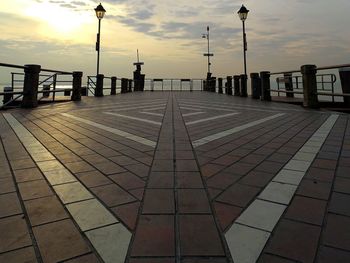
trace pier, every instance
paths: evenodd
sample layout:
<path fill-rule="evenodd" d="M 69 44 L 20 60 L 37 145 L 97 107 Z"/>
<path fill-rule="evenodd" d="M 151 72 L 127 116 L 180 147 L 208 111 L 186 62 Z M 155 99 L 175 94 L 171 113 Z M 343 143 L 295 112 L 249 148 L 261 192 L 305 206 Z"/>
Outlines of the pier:
<path fill-rule="evenodd" d="M 9 109 L 0 113 L 0 257 L 0 262 L 84 262 L 175 263 L 276 262 L 350 262 L 350 118 L 348 114 L 324 110 L 316 110 L 294 105 L 208 92 L 193 91 L 165 92 L 135 92 L 115 96 L 85 97 L 81 100 L 47 105 L 29 109 L 21 108 Z"/>

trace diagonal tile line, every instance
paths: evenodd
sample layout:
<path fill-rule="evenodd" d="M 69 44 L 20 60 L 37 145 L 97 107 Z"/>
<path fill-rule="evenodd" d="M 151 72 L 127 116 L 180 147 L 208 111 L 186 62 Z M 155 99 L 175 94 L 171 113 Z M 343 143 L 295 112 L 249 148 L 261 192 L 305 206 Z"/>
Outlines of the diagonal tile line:
<path fill-rule="evenodd" d="M 126 227 L 121 224 L 111 212 L 107 210 L 101 202 L 90 193 L 84 185 L 77 181 L 73 174 L 62 165 L 18 120 L 8 113 L 3 113 L 4 117 L 16 134 L 28 152 L 35 161 L 35 154 L 39 152 L 52 156 L 51 160 L 36 162 L 39 168 L 53 188 L 55 192 L 71 215 L 73 219 L 94 247 L 105 262 L 116 263 L 123 263 L 127 254 L 128 247 L 131 240 L 131 234 Z"/>
<path fill-rule="evenodd" d="M 73 115 L 65 113 L 60 114 L 64 116 L 81 122 L 92 126 L 101 129 L 112 133 L 126 138 L 139 143 L 155 148 L 156 144 L 156 142 L 141 137 L 121 130 L 103 125 L 83 118 L 77 117 Z"/>
<path fill-rule="evenodd" d="M 220 115 L 211 117 L 198 120 L 188 122 L 184 123 L 187 125 L 191 125 L 200 123 L 218 119 L 230 117 L 236 115 L 240 113 L 230 113 L 228 114 Z"/>
<path fill-rule="evenodd" d="M 200 112 L 196 112 L 192 113 L 182 114 L 183 117 L 185 117 L 199 115 L 206 113 L 207 112 L 201 111 Z"/>
<path fill-rule="evenodd" d="M 150 115 L 154 116 L 163 117 L 164 115 L 159 113 L 155 113 L 146 111 L 139 112 L 142 114 Z"/>
<path fill-rule="evenodd" d="M 255 126 L 274 119 L 282 116 L 286 114 L 284 113 L 281 113 L 274 115 L 258 120 L 248 123 L 245 124 L 228 130 L 211 135 L 208 136 L 197 140 L 193 142 L 192 143 L 194 147 L 198 147 L 210 142 L 227 136 Z"/>
<path fill-rule="evenodd" d="M 225 235 L 232 257 L 235 263 L 255 263 L 258 259 L 262 251 L 269 239 L 271 234 L 294 195 L 296 190 L 328 136 L 339 116 L 340 115 L 332 114 L 293 157 L 282 169 L 265 188 L 253 203 L 249 205 L 243 213 L 239 216 Z"/>
<path fill-rule="evenodd" d="M 161 126 L 162 123 L 160 122 L 158 122 L 146 119 L 136 117 L 125 115 L 120 114 L 112 112 L 102 112 L 105 114 L 119 117 L 129 119 L 143 122 L 156 125 Z"/>

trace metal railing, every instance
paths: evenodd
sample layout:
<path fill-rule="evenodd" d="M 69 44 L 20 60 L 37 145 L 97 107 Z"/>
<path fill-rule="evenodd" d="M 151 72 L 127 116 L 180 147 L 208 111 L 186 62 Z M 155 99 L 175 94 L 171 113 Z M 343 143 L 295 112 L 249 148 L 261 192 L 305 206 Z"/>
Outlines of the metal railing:
<path fill-rule="evenodd" d="M 155 78 L 151 79 L 145 79 L 145 90 L 154 91 L 183 91 L 187 90 L 189 91 L 198 90 L 203 91 L 203 79 L 191 79 L 165 78 Z M 159 87 L 157 87 L 157 84 L 162 85 Z"/>

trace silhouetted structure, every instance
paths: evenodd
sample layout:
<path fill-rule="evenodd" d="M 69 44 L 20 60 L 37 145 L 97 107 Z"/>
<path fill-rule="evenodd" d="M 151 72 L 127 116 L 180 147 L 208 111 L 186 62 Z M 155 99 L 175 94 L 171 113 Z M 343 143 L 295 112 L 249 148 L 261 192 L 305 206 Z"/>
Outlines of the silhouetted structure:
<path fill-rule="evenodd" d="M 134 91 L 144 91 L 145 78 L 145 74 L 141 74 L 141 70 L 142 70 L 141 66 L 145 64 L 144 63 L 139 61 L 139 53 L 137 49 L 137 62 L 133 64 L 136 66 L 136 70 L 133 72 L 134 82 Z"/>

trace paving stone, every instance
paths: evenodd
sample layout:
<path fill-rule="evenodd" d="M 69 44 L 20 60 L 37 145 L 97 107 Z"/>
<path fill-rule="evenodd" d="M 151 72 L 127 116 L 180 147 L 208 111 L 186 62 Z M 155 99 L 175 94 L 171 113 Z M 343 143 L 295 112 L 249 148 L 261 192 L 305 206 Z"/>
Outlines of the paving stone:
<path fill-rule="evenodd" d="M 239 183 L 257 187 L 265 187 L 272 179 L 275 175 L 271 173 L 268 173 L 254 170 L 250 172 L 239 181 Z"/>
<path fill-rule="evenodd" d="M 298 152 L 297 154 L 292 157 L 294 158 L 292 159 L 301 161 L 312 162 L 315 158 L 315 154 L 313 153 Z"/>
<path fill-rule="evenodd" d="M 114 184 L 110 184 L 110 185 L 101 186 L 97 187 L 91 189 L 95 194 L 101 200 L 109 207 L 111 207 L 131 202 L 136 201 L 136 199 L 128 193 L 118 186 Z"/>
<path fill-rule="evenodd" d="M 54 186 L 54 189 L 57 194 L 63 203 L 66 204 L 89 199 L 93 198 L 93 197 L 89 191 L 79 182 L 75 182 L 66 184 L 60 185 L 58 185 Z"/>
<path fill-rule="evenodd" d="M 176 171 L 190 171 L 194 172 L 199 171 L 199 169 L 195 160 L 176 160 Z"/>
<path fill-rule="evenodd" d="M 104 185 L 111 184 L 112 182 L 109 178 L 98 171 L 89 171 L 91 172 L 87 172 L 79 173 L 75 174 L 76 176 L 85 186 L 90 187 L 94 187 Z"/>
<path fill-rule="evenodd" d="M 75 162 L 82 161 L 82 159 L 75 154 L 71 152 L 67 153 L 61 154 L 55 154 L 56 158 L 65 163 Z"/>
<path fill-rule="evenodd" d="M 151 172 L 150 177 L 149 175 L 148 186 L 150 188 L 173 188 L 174 186 L 174 172 Z"/>
<path fill-rule="evenodd" d="M 173 151 L 158 151 L 158 150 L 155 152 L 154 159 L 159 160 L 169 160 L 173 159 Z M 192 157 L 191 159 L 193 159 Z"/>
<path fill-rule="evenodd" d="M 0 262 L 9 263 L 21 263 L 19 262 L 28 263 L 37 263 L 37 261 L 35 253 L 33 247 L 27 247 L 25 248 L 9 252 L 2 254 L 0 254 Z"/>
<path fill-rule="evenodd" d="M 77 181 L 75 177 L 67 170 L 66 169 L 62 169 L 60 170 L 53 170 L 45 172 L 44 173 L 45 176 L 52 186 L 62 184 L 68 183 L 75 182 Z"/>
<path fill-rule="evenodd" d="M 72 260 L 65 261 L 65 263 L 98 263 L 101 261 L 93 254 L 89 254 L 87 255 L 86 255 L 72 259 Z"/>
<path fill-rule="evenodd" d="M 59 161 L 55 160 L 51 160 L 49 161 L 37 162 L 37 164 L 42 172 L 45 172 L 53 170 L 57 170 L 64 169 L 64 167 Z"/>
<path fill-rule="evenodd" d="M 109 159 L 118 164 L 122 166 L 134 164 L 138 164 L 139 163 L 135 160 L 129 157 L 121 155 L 121 156 L 110 157 Z"/>
<path fill-rule="evenodd" d="M 271 182 L 263 191 L 257 198 L 261 199 L 287 205 L 289 204 L 297 188 L 296 186 L 287 184 L 283 184 L 275 182 Z"/>
<path fill-rule="evenodd" d="M 297 194 L 299 195 L 306 196 L 308 197 L 321 199 L 328 200 L 331 191 L 332 185 L 331 183 L 315 180 L 313 180 L 303 179 L 298 189 Z"/>
<path fill-rule="evenodd" d="M 157 263 L 175 263 L 175 259 L 173 258 L 131 258 L 129 261 L 129 263 L 150 263 L 148 262 Z"/>
<path fill-rule="evenodd" d="M 225 254 L 216 225 L 212 216 L 213 215 L 179 215 L 179 224 L 180 239 L 181 241 L 180 246 L 181 256 L 219 256 Z"/>
<path fill-rule="evenodd" d="M 23 200 L 27 200 L 44 197 L 53 195 L 52 191 L 47 184 L 45 180 L 36 180 L 38 181 L 34 181 L 19 183 L 18 186 L 21 196 Z"/>
<path fill-rule="evenodd" d="M 85 241 L 81 235 L 72 222 L 72 221 L 67 219 L 62 221 L 47 224 L 32 228 L 42 257 L 44 262 L 56 262 L 72 258 L 81 255 L 88 253 L 90 250 Z"/>
<path fill-rule="evenodd" d="M 181 263 L 225 263 L 228 261 L 224 258 L 212 257 L 210 258 L 185 258 L 181 260 Z"/>
<path fill-rule="evenodd" d="M 147 189 L 145 195 L 143 208 L 142 213 L 145 214 L 170 214 L 174 213 L 175 210 L 174 205 L 175 200 L 174 197 L 174 190 L 172 189 Z"/>
<path fill-rule="evenodd" d="M 333 213 L 334 213 L 346 216 L 350 216 L 350 205 L 349 207 L 350 199 L 350 195 L 339 193 L 333 193 L 331 199 L 328 210 Z"/>
<path fill-rule="evenodd" d="M 235 175 L 231 173 L 225 172 L 219 172 L 219 173 L 211 177 L 207 180 L 207 185 L 210 187 L 216 188 L 224 190 L 225 189 L 229 186 L 238 181 L 241 177 L 242 176 Z"/>
<path fill-rule="evenodd" d="M 119 222 L 100 202 L 95 199 L 83 201 L 77 203 L 69 204 L 66 206 L 69 212 L 82 231 L 85 231 L 105 226 L 111 224 Z"/>
<path fill-rule="evenodd" d="M 216 164 L 225 166 L 229 166 L 233 164 L 239 160 L 241 158 L 237 156 L 228 155 L 224 155 L 226 156 L 223 156 L 212 161 L 213 164 Z"/>
<path fill-rule="evenodd" d="M 273 235 L 270 240 L 265 250 L 266 252 L 277 255 L 287 258 L 302 262 L 313 262 L 316 255 L 321 228 L 319 227 L 297 222 L 294 222 L 282 219 L 275 230 Z"/>
<path fill-rule="evenodd" d="M 290 260 L 273 255 L 266 254 L 262 254 L 264 255 L 260 256 L 258 263 L 295 263 L 295 261 L 294 260 Z"/>
<path fill-rule="evenodd" d="M 225 172 L 229 172 L 236 175 L 245 175 L 252 170 L 255 166 L 254 164 L 248 164 L 240 162 L 238 162 L 232 165 L 228 168 L 223 171 Z"/>
<path fill-rule="evenodd" d="M 334 191 L 337 192 L 346 194 L 350 194 L 350 179 L 340 177 L 336 177 L 334 185 Z"/>
<path fill-rule="evenodd" d="M 210 163 L 205 165 L 200 168 L 201 170 L 202 176 L 209 178 L 210 177 L 216 174 L 220 171 L 224 169 L 226 167 L 221 165 L 215 164 Z"/>
<path fill-rule="evenodd" d="M 256 196 L 259 193 L 260 189 L 255 187 L 248 186 L 240 184 L 235 184 L 229 188 L 220 195 L 216 200 L 219 201 L 229 204 L 234 205 L 241 207 L 244 207 L 248 205 Z"/>
<path fill-rule="evenodd" d="M 255 200 L 239 217 L 236 221 L 238 223 L 260 229 L 265 231 L 272 232 L 272 231 L 279 220 L 283 213 L 286 208 L 286 206 L 265 201 L 259 200 Z"/>
<path fill-rule="evenodd" d="M 337 176 L 348 178 L 350 178 L 350 167 L 340 166 L 337 169 L 337 173 L 336 171 Z"/>
<path fill-rule="evenodd" d="M 350 262 L 350 252 L 329 247 L 321 246 L 319 253 L 318 260 L 317 262 L 322 263 L 336 262 L 339 263 L 346 263 Z"/>
<path fill-rule="evenodd" d="M 133 165 L 130 165 L 124 166 L 125 168 L 135 174 L 140 177 L 147 177 L 150 169 L 149 167 L 143 164 L 137 164 Z"/>
<path fill-rule="evenodd" d="M 140 202 L 136 202 L 134 203 L 128 204 L 115 207 L 111 209 L 116 216 L 131 230 L 134 230 L 136 226 L 136 223 L 140 205 Z"/>
<path fill-rule="evenodd" d="M 270 233 L 238 224 L 233 224 L 233 226 L 229 229 L 225 235 L 227 243 L 231 253 L 234 262 L 256 262 L 268 239 L 269 239 Z"/>
<path fill-rule="evenodd" d="M 0 179 L 0 194 L 2 194 L 14 192 L 16 191 L 15 185 L 12 178 L 3 178 L 5 179 Z"/>
<path fill-rule="evenodd" d="M 144 256 L 151 257 L 158 257 L 162 256 L 175 257 L 175 240 L 174 217 L 171 215 L 140 215 L 139 222 L 135 234 L 134 241 L 131 248 L 131 256 L 136 257 Z M 157 234 L 157 238 L 152 238 L 156 232 Z"/>
<path fill-rule="evenodd" d="M 311 164 L 311 162 L 310 161 L 306 161 L 296 160 L 293 159 L 289 161 L 284 168 L 285 169 L 297 171 L 306 172 L 309 168 Z"/>
<path fill-rule="evenodd" d="M 143 199 L 144 192 L 144 188 L 140 188 L 138 189 L 130 190 L 129 192 L 140 201 Z"/>
<path fill-rule="evenodd" d="M 270 173 L 275 173 L 275 174 L 285 165 L 282 163 L 268 161 L 264 161 L 264 162 L 260 164 L 260 165 L 255 168 L 255 170 Z"/>
<path fill-rule="evenodd" d="M 335 170 L 337 165 L 337 160 L 332 160 L 318 159 L 319 158 L 315 159 L 313 163 L 312 162 L 312 167 L 318 167 L 316 168 L 326 169 Z"/>
<path fill-rule="evenodd" d="M 17 215 L 19 216 L 14 216 L 0 219 L 0 233 L 2 233 L 0 236 L 0 253 L 6 252 L 12 250 L 32 245 L 32 243 L 27 227 L 26 221 L 22 215 Z"/>
<path fill-rule="evenodd" d="M 325 213 L 326 209 L 327 202 L 325 201 L 309 198 L 299 196 L 295 196 L 286 213 L 285 217 L 291 219 L 308 223 L 322 226 Z"/>
<path fill-rule="evenodd" d="M 43 179 L 43 176 L 40 171 L 36 168 L 31 168 L 27 169 L 19 170 L 14 171 L 14 173 L 16 180 L 17 183 L 29 181 L 31 181 Z"/>
<path fill-rule="evenodd" d="M 181 160 L 188 160 L 195 159 L 192 150 L 188 151 L 176 151 L 176 159 Z"/>
<path fill-rule="evenodd" d="M 180 189 L 177 191 L 178 195 L 178 209 L 179 213 L 184 214 L 189 214 L 206 213 L 210 214 L 211 210 L 207 196 L 206 191 L 202 189 Z"/>
<path fill-rule="evenodd" d="M 306 178 L 314 180 L 322 181 L 327 182 L 332 182 L 334 178 L 335 173 L 332 170 L 322 169 L 311 167 L 307 173 L 306 176 Z"/>
<path fill-rule="evenodd" d="M 79 173 L 91 171 L 95 170 L 94 167 L 93 167 L 86 162 L 84 161 L 80 161 L 78 162 L 66 163 L 65 166 L 73 173 Z"/>
<path fill-rule="evenodd" d="M 177 188 L 203 188 L 203 185 L 201 177 L 199 172 L 176 172 L 176 180 Z"/>
<path fill-rule="evenodd" d="M 303 178 L 305 174 L 305 173 L 300 171 L 296 171 L 284 169 L 282 169 L 276 176 L 273 180 L 275 182 L 290 184 L 298 186 Z"/>
<path fill-rule="evenodd" d="M 46 197 L 27 201 L 24 203 L 32 226 L 34 226 L 59 220 L 63 219 L 68 218 L 68 215 L 59 201 L 55 196 Z"/>
<path fill-rule="evenodd" d="M 289 154 L 279 153 L 275 153 L 273 154 L 267 159 L 268 161 L 279 162 L 284 164 L 286 163 L 293 157 L 294 160 L 295 158 L 294 159 L 293 155 Z"/>
<path fill-rule="evenodd" d="M 83 157 L 83 159 L 92 165 L 99 163 L 103 163 L 107 161 L 108 161 L 108 159 L 100 155 L 96 154 L 91 154 L 93 155 L 87 155 Z"/>
<path fill-rule="evenodd" d="M 153 173 L 158 171 L 158 172 L 162 171 L 163 172 L 170 171 L 174 171 L 174 164 L 173 160 L 154 160 L 152 168 Z"/>
<path fill-rule="evenodd" d="M 38 162 L 51 160 L 55 160 L 55 158 L 52 154 L 47 151 L 45 152 L 31 152 L 31 156 L 35 162 Z"/>
<path fill-rule="evenodd" d="M 221 228 L 222 231 L 226 230 L 226 228 L 230 226 L 238 217 L 241 213 L 243 209 L 239 207 L 229 205 L 217 202 L 214 202 L 214 206 L 216 213 L 217 218 L 220 224 Z"/>
<path fill-rule="evenodd" d="M 8 193 L 10 194 L 6 194 L 0 195 L 0 218 L 14 215 L 22 213 L 22 209 L 18 198 L 17 193 Z"/>
<path fill-rule="evenodd" d="M 32 159 L 28 158 L 26 159 L 14 160 L 10 162 L 11 165 L 13 170 L 17 170 L 31 168 L 35 168 L 35 164 Z"/>
<path fill-rule="evenodd" d="M 125 189 L 129 190 L 130 189 L 140 188 L 145 186 L 145 182 L 137 176 L 129 172 L 124 172 L 126 173 L 121 173 L 109 176 L 109 178 Z"/>

